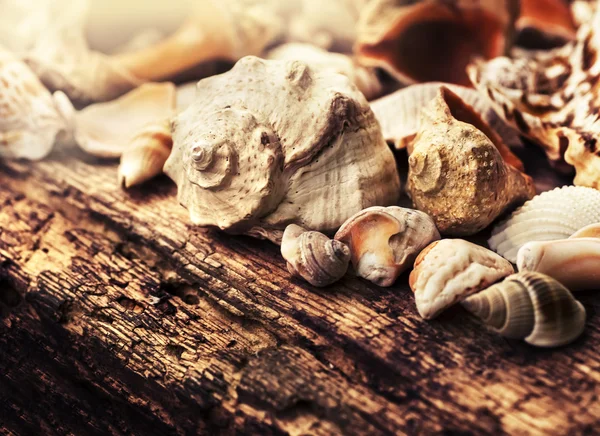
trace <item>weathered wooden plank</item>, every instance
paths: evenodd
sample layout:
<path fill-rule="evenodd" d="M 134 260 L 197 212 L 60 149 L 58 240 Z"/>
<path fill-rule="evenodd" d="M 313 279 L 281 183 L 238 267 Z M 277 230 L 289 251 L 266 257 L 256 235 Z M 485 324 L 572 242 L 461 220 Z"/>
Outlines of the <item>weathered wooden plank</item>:
<path fill-rule="evenodd" d="M 52 265 L 71 255 L 70 273 L 60 279 L 69 286 L 28 284 L 25 301 L 51 301 L 49 314 L 65 303 L 85 308 L 78 323 L 57 323 L 78 345 L 94 339 L 135 374 L 149 376 L 158 387 L 175 393 L 178 399 L 169 410 L 186 407 L 186 398 L 212 411 L 210 424 L 220 415 L 230 431 L 260 425 L 273 431 L 298 433 L 308 426 L 315 433 L 355 432 L 368 433 L 463 431 L 478 433 L 583 433 L 599 426 L 600 359 L 594 349 L 600 340 L 597 297 L 590 293 L 582 298 L 590 317 L 585 335 L 569 348 L 547 351 L 534 349 L 519 342 L 503 340 L 487 332 L 458 308 L 432 323 L 419 319 L 404 277 L 393 289 L 380 289 L 350 277 L 329 289 L 319 290 L 290 279 L 276 248 L 266 243 L 189 227 L 185 210 L 176 205 L 173 185 L 164 178 L 126 194 L 117 187 L 115 164 L 95 166 L 76 157 L 56 156 L 54 160 L 37 164 L 4 164 L 0 191 L 26 194 L 25 202 L 48 204 L 48 213 L 70 222 L 72 242 L 56 244 Z M 26 282 L 47 269 L 43 263 L 20 262 L 2 241 L 0 252 L 19 266 L 20 274 L 5 268 L 5 276 Z M 224 334 L 206 345 L 181 333 L 198 330 L 205 337 L 226 319 L 236 326 L 233 339 Z M 165 351 L 170 343 L 176 356 L 193 356 L 194 365 L 178 362 L 165 373 Z M 87 302 L 78 291 L 65 294 L 61 289 L 89 289 L 100 286 L 106 292 Z M 40 242 L 23 249 L 34 261 L 44 247 Z M 1 208 L 5 226 L 14 222 L 10 213 L 19 209 L 13 205 Z M 193 424 L 178 424 L 176 419 L 169 422 L 179 431 L 189 431 Z M 83 278 L 96 280 L 94 286 L 69 283 Z M 214 353 L 207 364 L 201 358 L 204 349 Z M 152 298 L 165 298 L 166 303 L 151 304 Z M 122 352 L 138 342 L 139 351 Z M 185 323 L 171 319 L 188 313 Z M 540 177 L 541 183 L 555 183 L 554 179 Z M 81 219 L 81 211 L 89 211 L 91 218 Z M 207 325 L 202 321 L 208 316 L 217 318 Z M 11 227 L 10 238 L 22 230 Z M 75 231 L 80 224 L 86 232 Z"/>

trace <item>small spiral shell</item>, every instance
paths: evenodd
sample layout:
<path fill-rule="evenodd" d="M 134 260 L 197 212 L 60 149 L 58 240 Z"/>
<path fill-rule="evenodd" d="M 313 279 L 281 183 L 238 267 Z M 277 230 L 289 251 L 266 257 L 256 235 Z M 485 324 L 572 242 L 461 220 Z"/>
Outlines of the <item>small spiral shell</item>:
<path fill-rule="evenodd" d="M 314 286 L 321 287 L 327 286 L 341 279 L 346 273 L 350 260 L 350 250 L 345 244 L 339 241 L 330 239 L 322 233 L 310 231 L 296 225 L 289 225 L 284 232 L 281 247 L 281 253 L 286 261 L 289 272 L 293 275 L 302 278 Z"/>
<path fill-rule="evenodd" d="M 568 344 L 581 335 L 585 326 L 586 312 L 582 304 L 574 299 L 570 291 L 557 281 L 544 274 L 533 272 L 521 272 L 510 276 L 502 282 L 492 286 L 487 289 L 464 300 L 462 305 L 500 335 L 511 338 L 522 339 L 532 345 L 542 347 L 556 347 Z"/>

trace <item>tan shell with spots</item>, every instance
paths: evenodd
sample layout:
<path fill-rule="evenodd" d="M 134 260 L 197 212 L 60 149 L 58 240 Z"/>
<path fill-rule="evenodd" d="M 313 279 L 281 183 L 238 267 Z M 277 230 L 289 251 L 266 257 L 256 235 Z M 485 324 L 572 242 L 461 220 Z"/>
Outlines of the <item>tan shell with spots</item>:
<path fill-rule="evenodd" d="M 244 233 L 276 240 L 287 225 L 294 223 L 311 230 L 333 232 L 350 216 L 366 207 L 393 204 L 399 199 L 400 183 L 393 156 L 384 140 L 379 126 L 364 96 L 342 75 L 329 72 L 314 71 L 301 62 L 266 61 L 253 57 L 245 57 L 229 73 L 199 81 L 196 102 L 174 119 L 173 151 L 165 166 L 165 172 L 177 183 L 179 201 L 190 210 L 191 219 L 197 225 L 218 227 L 229 232 Z"/>
<path fill-rule="evenodd" d="M 536 195 L 532 179 L 516 168 L 520 163 L 498 136 L 479 116 L 454 93 L 442 87 L 437 96 L 424 111 L 420 129 L 414 143 L 414 148 L 409 158 L 408 192 L 416 208 L 429 214 L 434 220 L 441 234 L 458 236 L 475 234 L 488 226 L 503 212 L 524 202 Z"/>

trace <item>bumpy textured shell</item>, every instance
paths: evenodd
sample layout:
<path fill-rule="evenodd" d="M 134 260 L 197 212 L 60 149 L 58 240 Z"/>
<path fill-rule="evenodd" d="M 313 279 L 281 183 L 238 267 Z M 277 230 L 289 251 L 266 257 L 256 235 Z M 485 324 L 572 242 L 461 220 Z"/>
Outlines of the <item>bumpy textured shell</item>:
<path fill-rule="evenodd" d="M 345 244 L 339 241 L 330 239 L 322 233 L 307 230 L 292 224 L 286 228 L 282 239 L 281 252 L 287 263 L 288 270 L 291 274 L 302 278 L 314 286 L 321 287 L 327 286 L 341 279 L 346 273 L 350 260 L 350 250 Z"/>
<path fill-rule="evenodd" d="M 28 67 L 0 45 L 0 157 L 15 158 L 22 158 L 36 160 L 45 157 L 52 149 L 59 134 L 64 133 L 70 130 L 69 114 L 62 112 L 64 106 L 61 103 L 61 93 L 53 97 Z"/>
<path fill-rule="evenodd" d="M 132 138 L 140 133 L 143 128 L 149 124 L 160 124 L 174 115 L 176 106 L 176 92 L 173 83 L 147 83 L 113 101 L 90 105 L 75 115 L 75 140 L 84 151 L 97 157 L 110 158 L 120 157 L 130 144 Z"/>
<path fill-rule="evenodd" d="M 393 142 L 397 149 L 404 149 L 413 141 L 420 127 L 422 109 L 434 99 L 438 93 L 441 86 L 445 86 L 460 97 L 463 101 L 474 109 L 502 139 L 504 143 L 510 147 L 521 147 L 522 143 L 516 131 L 505 123 L 496 113 L 488 101 L 478 92 L 471 88 L 439 82 L 412 85 L 372 102 L 371 106 L 376 117 L 380 123 L 386 141 Z"/>
<path fill-rule="evenodd" d="M 172 149 L 172 134 L 170 120 L 167 119 L 144 125 L 132 139 L 121 157 L 118 175 L 119 184 L 125 188 L 129 188 L 142 183 L 162 173 L 164 165 L 170 154 Z"/>
<path fill-rule="evenodd" d="M 488 62 L 476 62 L 468 68 L 470 78 L 478 90 L 489 99 L 499 115 L 523 134 L 543 147 L 550 161 L 559 169 L 569 171 L 573 165 L 577 173 L 575 184 L 585 186 L 600 187 L 600 158 L 597 140 L 600 133 L 597 104 L 600 87 L 596 86 L 600 73 L 599 38 L 597 33 L 600 28 L 600 13 L 596 13 L 592 21 L 581 26 L 575 42 L 549 52 L 524 53 L 513 59 L 501 57 Z"/>
<path fill-rule="evenodd" d="M 520 163 L 492 129 L 467 105 L 455 94 L 442 86 L 437 96 L 422 112 L 423 119 L 409 161 L 408 192 L 416 208 L 430 214 L 442 234 L 459 236 L 475 234 L 489 225 L 503 212 L 533 197 L 536 193 L 532 180 L 508 162 L 515 161 L 515 166 Z"/>
<path fill-rule="evenodd" d="M 382 93 L 382 85 L 374 69 L 362 66 L 358 64 L 349 56 L 342 54 L 329 52 L 313 45 L 302 43 L 288 43 L 277 47 L 266 54 L 265 58 L 271 60 L 296 61 L 300 61 L 305 63 L 315 70 L 329 71 L 346 75 L 357 87 L 365 96 L 369 101 Z"/>
<path fill-rule="evenodd" d="M 249 233 L 264 237 L 272 230 L 282 230 L 292 222 L 309 229 L 329 232 L 334 231 L 348 218 L 366 207 L 393 204 L 398 200 L 400 184 L 393 156 L 384 140 L 377 122 L 364 97 L 345 76 L 328 72 L 316 72 L 300 62 L 265 61 L 254 57 L 245 57 L 229 73 L 199 81 L 196 102 L 174 119 L 173 151 L 165 166 L 165 172 L 177 183 L 179 201 L 189 209 L 192 221 L 197 225 L 214 226 L 235 233 Z"/>
<path fill-rule="evenodd" d="M 465 67 L 472 56 L 477 55 L 492 58 L 504 53 L 506 40 L 505 35 L 517 14 L 510 0 L 419 0 L 415 1 L 395 0 L 372 0 L 361 12 L 355 49 L 360 59 L 365 63 L 384 67 L 403 83 L 410 83 L 432 81 L 441 81 L 462 84 L 467 84 L 468 80 L 465 73 Z"/>
<path fill-rule="evenodd" d="M 460 239 L 445 239 L 433 243 L 419 254 L 415 262 L 414 270 L 410 273 L 409 284 L 415 295 L 415 299 L 418 311 L 423 318 L 428 319 L 434 318 L 449 307 L 471 295 L 484 289 L 515 271 L 509 261 L 482 247 Z"/>
<path fill-rule="evenodd" d="M 591 289 L 600 289 L 600 238 L 574 238 L 563 240 L 530 242 L 521 247 L 517 256 L 517 266 L 520 271 L 534 271 L 546 274 L 557 280 L 572 291 Z"/>
<path fill-rule="evenodd" d="M 586 313 L 584 308 L 572 295 L 569 290 L 552 278 L 543 274 L 534 272 L 522 272 L 509 276 L 503 281 L 463 301 L 462 305 L 501 335 L 512 338 L 523 339 L 530 344 L 541 347 L 556 347 L 570 343 L 580 336 L 585 326 Z"/>
<path fill-rule="evenodd" d="M 515 264 L 518 251 L 526 242 L 555 240 L 567 238 L 580 229 L 586 226 L 600 221 L 600 192 L 591 188 L 568 186 L 540 194 L 517 210 L 506 220 L 499 224 L 493 229 L 491 237 L 488 242 L 492 249 Z"/>
<path fill-rule="evenodd" d="M 419 253 L 433 241 L 440 239 L 440 235 L 433 221 L 427 214 L 414 210 L 392 206 L 387 208 L 381 207 L 374 207 L 365 209 L 347 220 L 336 233 L 335 238 L 347 244 L 352 252 L 352 262 L 357 275 L 371 281 L 380 286 L 391 286 L 402 272 L 406 271 L 412 264 Z"/>

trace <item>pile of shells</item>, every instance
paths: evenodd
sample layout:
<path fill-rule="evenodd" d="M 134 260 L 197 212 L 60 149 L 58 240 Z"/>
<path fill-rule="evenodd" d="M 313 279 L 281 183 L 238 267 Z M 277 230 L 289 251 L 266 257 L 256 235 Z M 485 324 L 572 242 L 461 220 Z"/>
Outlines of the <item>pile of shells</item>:
<path fill-rule="evenodd" d="M 384 288 L 408 281 L 420 317 L 431 320 L 458 303 L 497 333 L 543 347 L 560 346 L 575 340 L 583 331 L 586 311 L 570 292 L 600 288 L 600 128 L 598 105 L 600 90 L 600 0 L 565 2 L 561 0 L 330 0 L 198 0 L 171 23 L 170 5 L 142 5 L 150 28 L 122 28 L 128 38 L 116 39 L 109 21 L 94 13 L 92 0 L 22 1 L 3 4 L 0 19 L 0 158 L 40 160 L 57 148 L 75 145 L 91 156 L 119 160 L 118 184 L 128 190 L 164 172 L 176 183 L 179 203 L 188 209 L 191 223 L 279 243 L 289 274 L 316 287 L 327 287 L 342 279 L 348 272 Z M 541 146 L 557 172 L 576 173 L 573 185 L 538 194 L 533 180 L 519 156 L 529 141 Z M 474 236 L 490 228 L 488 247 L 457 238 Z M 227 60 L 229 70 L 216 76 L 217 60 Z"/>

